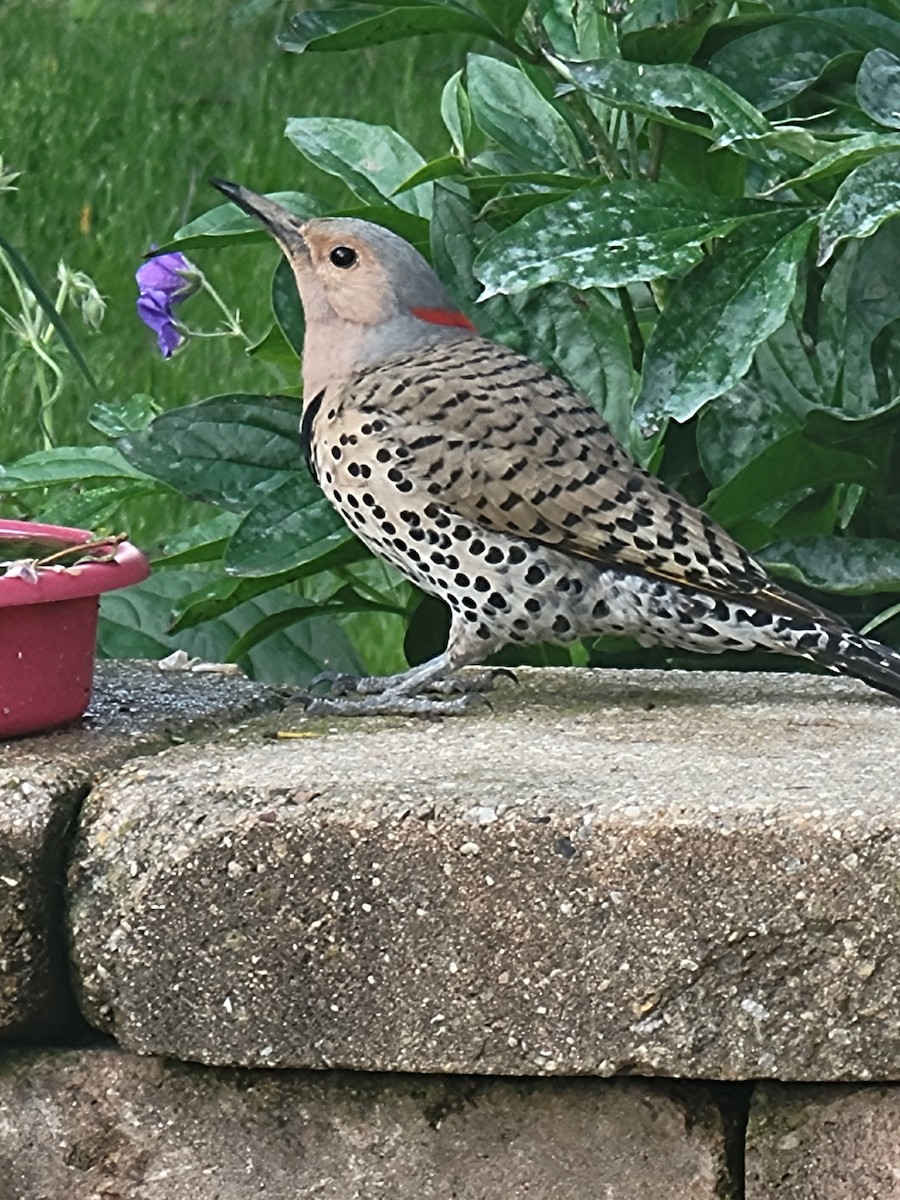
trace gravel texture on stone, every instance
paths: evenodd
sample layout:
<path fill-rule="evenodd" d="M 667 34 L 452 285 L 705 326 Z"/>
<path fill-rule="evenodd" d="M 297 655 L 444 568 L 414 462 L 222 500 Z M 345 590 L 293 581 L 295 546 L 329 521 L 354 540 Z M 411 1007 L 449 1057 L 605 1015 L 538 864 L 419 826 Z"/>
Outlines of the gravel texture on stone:
<path fill-rule="evenodd" d="M 746 1139 L 746 1200 L 900 1200 L 900 1086 L 812 1086 L 763 1083 L 754 1088 Z"/>
<path fill-rule="evenodd" d="M 654 1074 L 704 1078 L 865 1079 L 900 1075 L 900 1028 L 897 1023 L 900 856 L 900 707 L 851 682 L 799 676 L 548 670 L 521 672 L 519 686 L 501 685 L 489 710 L 461 719 L 292 721 L 303 737 L 273 743 L 254 725 L 240 738 L 174 750 L 127 766 L 91 793 L 70 873 L 70 926 L 80 1001 L 87 1018 L 131 1049 L 208 1063 L 496 1074 Z"/>
<path fill-rule="evenodd" d="M 666 1084 L 637 1081 L 441 1079 L 409 1076 L 204 1069 L 102 1049 L 63 1052 L 7 1053 L 0 1058 L 0 1195 L 3 1200 L 94 1200 L 117 1197 L 133 1200 L 295 1200 L 300 1196 L 332 1200 L 429 1200 L 534 1197 L 543 1200 L 634 1200 L 654 1196 L 693 1200 L 717 1200 L 732 1194 L 726 1175 L 722 1119 L 701 1086 L 675 1093 Z"/>
<path fill-rule="evenodd" d="M 151 753 L 203 731 L 224 726 L 281 704 L 281 694 L 240 678 L 162 674 L 155 665 L 140 663 L 105 663 L 98 666 L 93 701 L 85 720 L 65 730 L 0 743 L 0 1038 L 61 1038 L 79 1019 L 71 998 L 64 940 L 64 878 L 71 831 L 82 800 L 97 777 L 135 755 Z"/>

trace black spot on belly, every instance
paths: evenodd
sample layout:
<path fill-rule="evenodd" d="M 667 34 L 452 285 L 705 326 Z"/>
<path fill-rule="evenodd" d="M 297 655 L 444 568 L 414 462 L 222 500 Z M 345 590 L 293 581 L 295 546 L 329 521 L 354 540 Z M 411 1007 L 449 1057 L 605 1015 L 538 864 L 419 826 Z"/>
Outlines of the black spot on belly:
<path fill-rule="evenodd" d="M 531 585 L 537 585 L 544 581 L 545 577 L 545 573 L 541 568 L 533 564 L 528 567 L 525 576 L 525 582 Z"/>

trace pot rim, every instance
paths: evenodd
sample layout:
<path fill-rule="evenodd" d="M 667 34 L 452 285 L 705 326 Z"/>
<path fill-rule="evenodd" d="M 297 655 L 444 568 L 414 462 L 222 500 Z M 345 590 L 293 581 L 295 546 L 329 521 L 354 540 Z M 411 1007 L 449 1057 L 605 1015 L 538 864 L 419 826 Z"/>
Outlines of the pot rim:
<path fill-rule="evenodd" d="M 38 581 L 32 584 L 24 579 L 0 577 L 0 608 L 75 599 L 96 595 L 139 582 L 150 574 L 148 558 L 130 542 L 124 541 L 118 545 L 113 560 L 105 562 L 90 562 L 62 569 L 44 568 L 40 570 Z M 93 538 L 91 531 L 76 528 L 0 518 L 0 536 L 50 537 L 76 544 Z"/>

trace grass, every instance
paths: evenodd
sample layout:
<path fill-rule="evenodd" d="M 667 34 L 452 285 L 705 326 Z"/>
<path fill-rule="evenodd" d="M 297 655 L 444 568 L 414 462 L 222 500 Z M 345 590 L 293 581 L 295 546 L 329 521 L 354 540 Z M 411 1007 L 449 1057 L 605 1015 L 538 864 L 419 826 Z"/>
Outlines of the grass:
<path fill-rule="evenodd" d="M 235 0 L 6 0 L 0 6 L 0 74 L 5 90 L 0 111 L 0 156 L 21 173 L 18 192 L 0 198 L 0 228 L 49 286 L 60 259 L 92 276 L 110 305 L 100 333 L 74 330 L 106 397 L 112 400 L 145 391 L 167 408 L 227 390 L 263 391 L 297 386 L 297 380 L 248 357 L 236 339 L 201 340 L 170 362 L 159 359 L 153 335 L 136 321 L 133 273 L 147 248 L 168 239 L 177 227 L 220 201 L 205 181 L 213 174 L 236 179 L 258 190 L 309 189 L 345 204 L 342 186 L 311 168 L 282 135 L 286 117 L 329 114 L 394 125 L 426 154 L 442 151 L 446 143 L 438 115 L 441 85 L 461 60 L 466 44 L 441 38 L 336 55 L 287 55 L 276 48 L 274 35 L 300 3 L 239 3 Z M 224 296 L 239 303 L 249 332 L 262 335 L 269 322 L 268 288 L 256 246 L 197 256 Z M 8 398 L 0 447 L 0 463 L 39 447 L 35 400 L 21 384 Z M 59 440 L 76 444 L 97 440 L 86 419 L 94 396 L 74 375 L 54 415 Z M 190 314 L 200 327 L 214 327 L 215 312 Z M 0 360 L 10 353 L 11 337 L 0 332 Z"/>

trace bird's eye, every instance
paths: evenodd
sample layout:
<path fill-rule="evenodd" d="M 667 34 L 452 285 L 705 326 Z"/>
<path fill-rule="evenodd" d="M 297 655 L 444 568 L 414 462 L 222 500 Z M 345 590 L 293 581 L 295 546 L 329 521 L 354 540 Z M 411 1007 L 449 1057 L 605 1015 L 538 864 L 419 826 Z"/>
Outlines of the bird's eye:
<path fill-rule="evenodd" d="M 345 246 L 338 246 L 331 250 L 329 257 L 332 264 L 339 268 L 345 269 L 353 266 L 356 262 L 358 257 L 356 251 L 349 247 Z"/>

